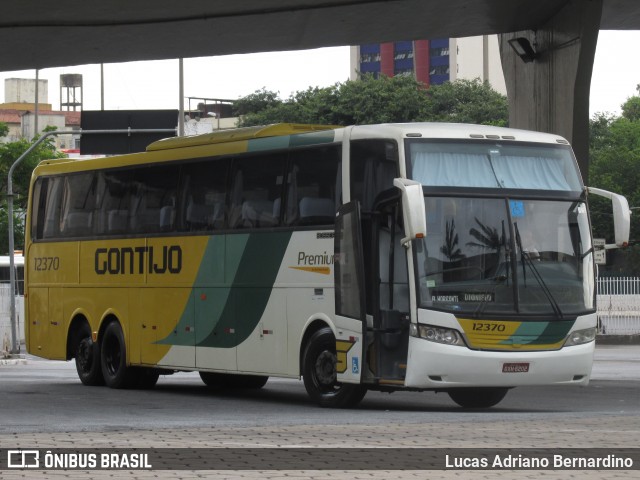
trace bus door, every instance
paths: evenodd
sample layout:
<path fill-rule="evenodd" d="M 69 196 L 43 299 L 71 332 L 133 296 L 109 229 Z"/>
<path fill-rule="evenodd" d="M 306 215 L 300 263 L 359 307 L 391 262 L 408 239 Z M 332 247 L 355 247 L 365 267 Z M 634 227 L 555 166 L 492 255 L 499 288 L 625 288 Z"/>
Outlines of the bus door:
<path fill-rule="evenodd" d="M 338 367 L 338 381 L 349 382 L 359 377 L 366 383 L 377 383 L 381 385 L 403 385 L 406 369 L 410 321 L 409 308 L 409 290 L 406 249 L 401 246 L 402 230 L 400 200 L 396 194 L 393 201 L 378 209 L 374 215 L 361 215 L 358 202 L 354 201 L 344 205 L 338 212 L 335 242 L 335 285 Z M 357 342 L 349 341 L 348 337 L 357 338 Z M 341 349 L 346 351 L 341 357 Z"/>
<path fill-rule="evenodd" d="M 352 201 L 339 208 L 336 220 L 334 268 L 335 292 L 335 310 L 337 373 L 337 381 L 344 383 L 360 383 L 363 365 L 365 323 L 366 319 L 362 239 L 359 202 Z"/>
<path fill-rule="evenodd" d="M 369 364 L 379 384 L 403 385 L 406 371 L 409 339 L 410 315 L 409 285 L 407 263 L 407 250 L 401 246 L 401 240 L 404 236 L 402 225 L 402 213 L 398 196 L 390 201 L 376 205 L 372 219 L 371 238 L 372 246 L 371 250 L 370 275 L 374 282 L 370 290 L 373 301 L 369 303 L 373 316 L 370 332 L 371 348 Z"/>

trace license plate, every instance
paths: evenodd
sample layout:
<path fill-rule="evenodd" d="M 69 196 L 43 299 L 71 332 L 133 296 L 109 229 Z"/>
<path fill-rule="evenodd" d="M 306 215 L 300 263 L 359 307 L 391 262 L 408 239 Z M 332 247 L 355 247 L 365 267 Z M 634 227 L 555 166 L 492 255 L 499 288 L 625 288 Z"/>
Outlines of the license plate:
<path fill-rule="evenodd" d="M 502 373 L 527 373 L 529 370 L 529 363 L 503 363 Z"/>

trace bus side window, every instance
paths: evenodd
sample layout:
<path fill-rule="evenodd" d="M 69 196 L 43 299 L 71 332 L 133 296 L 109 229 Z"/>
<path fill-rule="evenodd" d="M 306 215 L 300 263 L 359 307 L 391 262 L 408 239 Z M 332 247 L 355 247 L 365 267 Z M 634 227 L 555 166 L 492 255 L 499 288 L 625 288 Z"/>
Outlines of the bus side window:
<path fill-rule="evenodd" d="M 38 214 L 39 218 L 38 223 L 41 227 L 42 236 L 38 238 L 57 238 L 60 234 L 60 214 L 63 190 L 64 185 L 62 177 L 52 177 L 48 179 L 46 191 L 42 191 L 40 203 L 44 208 Z"/>
<path fill-rule="evenodd" d="M 352 142 L 350 151 L 351 199 L 360 201 L 363 212 L 371 212 L 374 200 L 380 192 L 393 187 L 393 179 L 399 176 L 397 147 L 395 143 L 387 140 L 358 140 Z"/>
<path fill-rule="evenodd" d="M 321 147 L 298 149 L 291 152 L 289 165 L 287 195 L 285 214 L 285 221 L 287 225 L 331 225 L 335 222 L 336 202 L 338 197 L 337 188 L 337 179 L 339 175 L 340 156 L 341 152 L 337 146 Z"/>
<path fill-rule="evenodd" d="M 129 210 L 133 188 L 131 170 L 118 170 L 114 171 L 105 171 L 100 173 L 101 177 L 100 182 L 102 184 L 100 189 L 101 195 L 99 202 L 99 207 L 96 212 L 97 217 L 95 221 L 97 224 L 95 230 L 97 234 L 122 234 L 127 232 L 130 212 Z"/>
<path fill-rule="evenodd" d="M 180 231 L 211 231 L 215 229 L 221 229 L 225 227 L 225 203 L 227 176 L 229 165 L 229 159 L 211 159 L 206 161 L 196 162 L 184 165 L 182 169 L 181 196 L 182 211 Z M 169 214 L 166 209 L 164 214 Z"/>
<path fill-rule="evenodd" d="M 135 193 L 132 203 L 132 209 L 129 220 L 131 231 L 135 233 L 154 233 L 174 231 L 175 213 L 176 194 L 180 170 L 178 166 L 171 165 L 167 166 L 155 166 L 137 170 L 134 176 Z"/>
<path fill-rule="evenodd" d="M 43 233 L 45 221 L 45 210 L 46 206 L 47 190 L 49 182 L 49 177 L 39 177 L 34 185 L 31 221 L 31 237 L 34 239 L 40 239 L 43 237 Z"/>
<path fill-rule="evenodd" d="M 92 219 L 95 208 L 96 184 L 94 173 L 84 173 L 80 174 L 66 175 L 64 183 L 64 194 L 62 204 L 62 209 L 60 223 L 60 232 L 63 237 L 71 237 L 86 236 L 92 233 Z"/>
<path fill-rule="evenodd" d="M 271 154 L 237 158 L 234 162 L 233 177 L 230 199 L 230 228 L 265 228 L 278 226 L 280 222 L 280 215 L 282 200 L 283 184 L 286 155 L 285 153 Z"/>

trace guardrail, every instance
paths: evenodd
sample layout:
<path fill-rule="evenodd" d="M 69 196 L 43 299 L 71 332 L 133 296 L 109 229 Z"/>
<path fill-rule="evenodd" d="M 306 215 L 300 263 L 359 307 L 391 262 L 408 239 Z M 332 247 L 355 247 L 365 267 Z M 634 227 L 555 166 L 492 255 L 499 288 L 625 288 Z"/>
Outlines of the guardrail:
<path fill-rule="evenodd" d="M 597 309 L 599 332 L 604 335 L 631 335 L 640 334 L 640 277 L 602 277 L 597 279 Z"/>

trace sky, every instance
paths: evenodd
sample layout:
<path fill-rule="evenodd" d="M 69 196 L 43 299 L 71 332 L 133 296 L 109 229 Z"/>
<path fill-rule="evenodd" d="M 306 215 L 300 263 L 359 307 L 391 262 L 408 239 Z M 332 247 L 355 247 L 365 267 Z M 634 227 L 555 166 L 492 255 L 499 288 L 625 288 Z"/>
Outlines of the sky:
<path fill-rule="evenodd" d="M 316 86 L 323 87 L 346 81 L 350 74 L 350 47 L 332 47 L 305 51 L 250 54 L 184 59 L 184 97 L 236 99 L 263 88 L 280 93 L 280 98 L 286 98 L 292 93 Z M 172 60 L 104 64 L 105 90 L 105 110 L 137 109 L 178 109 L 179 61 Z M 640 61 L 628 53 L 640 46 L 640 31 L 600 31 L 593 71 L 589 114 L 602 111 L 620 115 L 620 106 L 629 97 L 637 94 L 636 87 L 640 82 Z M 49 103 L 59 110 L 59 75 L 66 73 L 83 73 L 83 90 L 84 110 L 100 110 L 100 65 L 87 65 L 61 68 L 42 69 L 38 78 L 49 80 Z M 35 78 L 34 70 L 11 72 L 0 72 L 0 101 L 4 101 L 4 78 Z M 189 105 L 185 99 L 185 109 Z"/>

